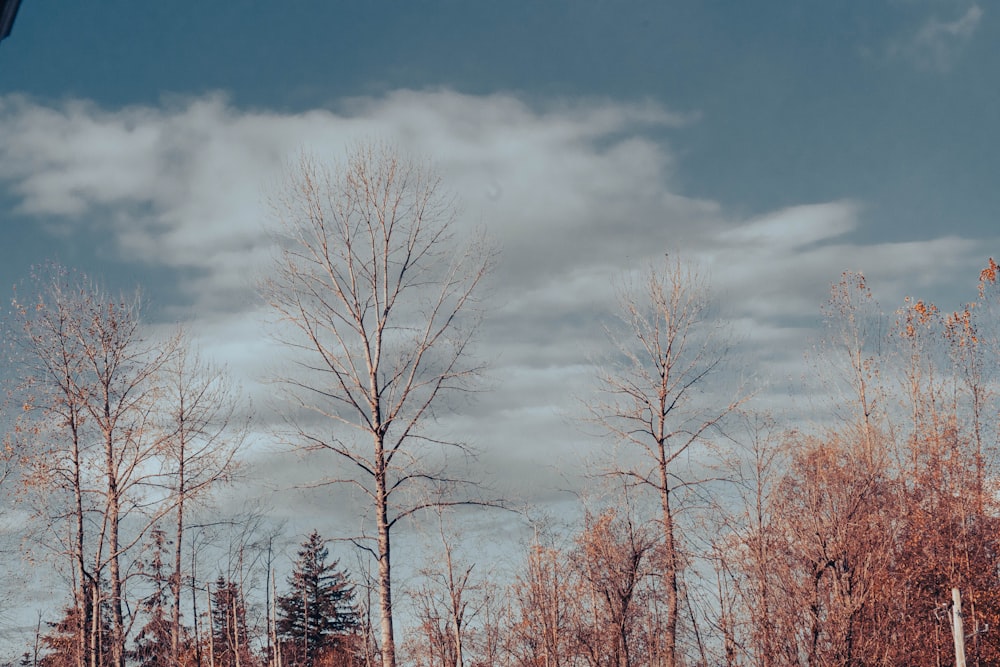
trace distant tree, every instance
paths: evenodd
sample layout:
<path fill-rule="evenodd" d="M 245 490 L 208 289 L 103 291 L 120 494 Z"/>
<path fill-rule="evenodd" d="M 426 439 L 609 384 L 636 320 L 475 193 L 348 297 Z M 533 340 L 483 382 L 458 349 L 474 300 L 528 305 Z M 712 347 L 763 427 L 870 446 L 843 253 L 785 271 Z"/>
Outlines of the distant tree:
<path fill-rule="evenodd" d="M 590 613 L 585 616 L 593 621 L 590 628 L 581 628 L 581 639 L 589 645 L 589 655 L 601 658 L 593 662 L 611 667 L 629 667 L 639 663 L 640 651 L 636 650 L 634 637 L 646 611 L 642 605 L 646 580 L 653 577 L 656 570 L 654 566 L 659 544 L 655 531 L 635 520 L 629 508 L 622 513 L 610 508 L 596 517 L 588 514 L 584 531 L 578 537 L 574 561 L 586 590 L 590 593 Z"/>
<path fill-rule="evenodd" d="M 614 471 L 636 486 L 649 488 L 657 497 L 663 546 L 661 569 L 667 600 L 666 618 L 663 626 L 664 664 L 672 667 L 680 662 L 676 654 L 681 588 L 681 535 L 677 525 L 678 493 L 698 483 L 678 470 L 697 446 L 705 443 L 706 436 L 738 408 L 742 399 L 711 397 L 707 389 L 726 361 L 727 343 L 710 320 L 709 289 L 695 267 L 679 259 L 667 257 L 661 266 L 652 265 L 642 272 L 638 287 L 627 286 L 619 292 L 621 327 L 611 331 L 614 354 L 610 367 L 599 374 L 601 396 L 591 403 L 592 419 L 620 442 L 642 458 L 622 459 Z"/>
<path fill-rule="evenodd" d="M 128 658 L 140 667 L 156 667 L 176 664 L 172 659 L 171 624 L 166 607 L 167 589 L 169 584 L 164 556 L 169 545 L 165 532 L 158 528 L 152 531 L 152 556 L 148 563 L 142 563 L 142 570 L 152 587 L 152 593 L 141 602 L 141 609 L 147 620 L 136 637 Z"/>
<path fill-rule="evenodd" d="M 472 578 L 475 563 L 463 563 L 454 539 L 446 529 L 444 513 L 438 510 L 438 532 L 441 544 L 441 551 L 433 555 L 433 563 L 422 570 L 425 582 L 415 596 L 417 615 L 421 629 L 422 648 L 430 664 L 448 667 L 463 667 L 469 658 L 466 654 L 470 631 L 469 625 L 479 610 L 478 590 L 481 584 Z"/>
<path fill-rule="evenodd" d="M 288 579 L 289 594 L 277 597 L 278 614 L 276 626 L 283 653 L 283 663 L 288 666 L 315 667 L 321 655 L 339 649 L 344 649 L 353 643 L 353 636 L 361 624 L 354 600 L 354 590 L 343 571 L 338 568 L 338 561 L 327 563 L 328 551 L 318 531 L 313 531 L 301 546 L 292 574 Z"/>
<path fill-rule="evenodd" d="M 163 368 L 162 411 L 163 428 L 166 432 L 161 453 L 168 476 L 173 518 L 173 571 L 168 579 L 172 600 L 169 626 L 170 662 L 175 665 L 179 659 L 184 630 L 181 624 L 182 584 L 186 573 L 183 566 L 183 550 L 187 516 L 193 504 L 202 499 L 219 486 L 230 481 L 238 468 L 237 453 L 245 439 L 246 425 L 237 421 L 236 415 L 238 404 L 235 388 L 224 370 L 206 362 L 186 345 L 180 345 L 178 351 Z"/>
<path fill-rule="evenodd" d="M 529 552 L 524 571 L 516 577 L 512 585 L 512 600 L 513 606 L 510 631 L 509 652 L 514 665 L 546 665 L 556 667 L 573 664 L 578 656 L 577 631 L 580 626 L 580 601 L 583 596 L 579 579 L 574 569 L 568 566 L 569 556 L 558 548 L 544 546 L 536 542 Z"/>
<path fill-rule="evenodd" d="M 94 607 L 85 606 L 88 616 L 81 621 L 76 615 L 79 613 L 75 604 L 62 609 L 62 616 L 58 621 L 47 623 L 50 631 L 41 637 L 42 656 L 38 663 L 39 667 L 77 667 L 82 664 L 87 656 L 81 651 L 77 640 L 78 628 L 95 626 L 99 628 L 99 635 L 96 643 L 99 655 L 98 664 L 103 665 L 108 664 L 111 659 L 110 648 L 111 625 L 107 613 L 101 615 L 99 624 L 93 624 L 89 614 Z"/>
<path fill-rule="evenodd" d="M 711 538 L 720 593 L 715 626 L 724 639 L 727 661 L 741 659 L 754 667 L 770 667 L 787 659 L 778 652 L 775 622 L 775 608 L 779 601 L 776 593 L 781 587 L 782 572 L 776 557 L 781 540 L 775 516 L 779 508 L 776 501 L 777 489 L 788 467 L 787 456 L 791 448 L 783 445 L 783 435 L 773 417 L 761 413 L 743 412 L 741 432 L 732 433 L 735 446 L 727 460 L 727 475 L 736 482 L 732 487 L 739 501 L 727 505 L 728 497 L 713 505 L 716 520 L 721 526 Z"/>
<path fill-rule="evenodd" d="M 211 612 L 210 662 L 216 667 L 248 667 L 254 664 L 253 655 L 250 649 L 250 634 L 248 629 L 246 603 L 241 589 L 236 583 L 219 576 L 211 590 Z"/>

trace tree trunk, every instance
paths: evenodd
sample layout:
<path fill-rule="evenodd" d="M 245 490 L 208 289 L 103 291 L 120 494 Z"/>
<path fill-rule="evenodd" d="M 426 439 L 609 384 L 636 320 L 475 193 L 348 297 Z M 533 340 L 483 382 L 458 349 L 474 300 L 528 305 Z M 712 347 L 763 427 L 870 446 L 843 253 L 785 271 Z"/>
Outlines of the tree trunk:
<path fill-rule="evenodd" d="M 84 519 L 82 493 L 81 466 L 78 427 L 75 410 L 71 410 L 70 423 L 72 438 L 73 489 L 74 495 L 76 530 L 75 541 L 75 558 L 80 590 L 77 599 L 77 632 L 78 652 L 77 661 L 78 667 L 85 667 L 88 663 L 88 630 L 86 626 L 87 608 L 90 603 L 88 599 L 88 574 L 85 567 L 84 534 Z"/>
<path fill-rule="evenodd" d="M 174 570 L 171 582 L 173 601 L 171 624 L 171 657 L 172 665 L 176 666 L 179 662 L 180 640 L 180 620 L 182 565 L 182 545 L 184 525 L 184 495 L 185 491 L 184 466 L 184 445 L 182 437 L 180 445 L 178 480 L 178 492 L 174 563 Z"/>
<path fill-rule="evenodd" d="M 240 621 L 237 605 L 237 597 L 233 595 L 231 602 L 233 625 L 233 642 L 236 667 L 241 667 Z M 242 596 L 242 586 L 238 595 Z"/>
<path fill-rule="evenodd" d="M 91 620 L 90 639 L 91 644 L 90 649 L 90 663 L 91 667 L 99 667 L 102 650 L 101 641 L 101 621 L 100 588 L 97 584 L 91 587 L 91 598 L 92 616 Z"/>
<path fill-rule="evenodd" d="M 112 435 L 109 431 L 105 436 L 105 464 L 107 468 L 107 518 L 109 530 L 109 556 L 112 616 L 112 635 L 111 640 L 112 664 L 116 667 L 124 667 L 124 623 L 122 605 L 122 586 L 120 568 L 119 542 L 120 502 L 114 455 Z"/>
<path fill-rule="evenodd" d="M 661 500 L 663 519 L 665 558 L 663 577 L 667 595 L 667 615 L 664 635 L 666 666 L 675 667 L 676 663 L 676 632 L 678 621 L 678 607 L 679 589 L 677 571 L 677 559 L 673 517 L 669 494 L 670 494 L 669 482 L 665 452 L 665 444 L 661 440 L 660 447 Z"/>
<path fill-rule="evenodd" d="M 206 596 L 208 613 L 209 633 L 209 663 L 210 667 L 215 667 L 215 625 L 213 621 L 212 608 L 211 587 L 211 583 L 206 583 Z"/>
<path fill-rule="evenodd" d="M 192 542 L 191 567 L 191 585 L 190 585 L 192 605 L 192 620 L 193 624 L 196 667 L 202 667 L 202 645 L 200 639 L 199 613 L 197 609 L 197 596 L 196 583 L 197 579 L 196 562 L 196 554 L 194 542 Z M 209 630 L 211 634 L 211 616 L 209 607 Z"/>
<path fill-rule="evenodd" d="M 376 485 L 379 581 L 382 651 L 382 667 L 396 667 L 393 628 L 393 618 L 391 580 L 390 541 L 390 528 L 388 518 L 388 498 L 385 465 L 383 460 L 381 439 L 376 437 L 376 449 L 379 468 L 376 472 Z"/>

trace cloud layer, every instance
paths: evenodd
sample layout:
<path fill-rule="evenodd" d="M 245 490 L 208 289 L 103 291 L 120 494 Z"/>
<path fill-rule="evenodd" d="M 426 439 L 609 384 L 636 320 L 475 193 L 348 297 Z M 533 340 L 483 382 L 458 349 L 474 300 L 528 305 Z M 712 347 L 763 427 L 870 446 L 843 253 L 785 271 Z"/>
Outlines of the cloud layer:
<path fill-rule="evenodd" d="M 334 162 L 355 142 L 379 137 L 432 160 L 461 205 L 461 224 L 470 231 L 483 226 L 502 248 L 479 353 L 493 362 L 493 391 L 482 396 L 465 419 L 456 417 L 443 426 L 461 431 L 486 451 L 484 461 L 497 471 L 532 470 L 510 486 L 514 495 L 543 497 L 538 471 L 553 471 L 553 489 L 567 485 L 559 476 L 569 453 L 579 463 L 602 447 L 569 424 L 580 414 L 574 397 L 589 393 L 593 361 L 607 348 L 603 327 L 613 320 L 615 279 L 671 252 L 699 262 L 718 296 L 718 314 L 733 325 L 749 375 L 779 381 L 801 372 L 801 356 L 815 334 L 820 304 L 842 270 L 863 270 L 886 303 L 933 286 L 943 294 L 980 265 L 976 240 L 947 237 L 928 240 L 900 238 L 878 245 L 859 245 L 852 237 L 865 222 L 863 201 L 812 202 L 743 220 L 719 203 L 687 197 L 674 185 L 674 171 L 683 167 L 663 139 L 664 131 L 679 132 L 696 119 L 653 104 L 592 101 L 532 103 L 513 95 L 472 96 L 450 91 L 399 91 L 379 97 L 348 100 L 338 108 L 291 114 L 235 108 L 221 95 L 168 101 L 159 106 L 104 109 L 83 100 L 51 105 L 16 96 L 0 98 L 0 177 L 21 216 L 58 225 L 61 238 L 84 244 L 110 243 L 115 256 L 176 283 L 175 301 L 159 304 L 161 321 L 184 320 L 199 334 L 206 353 L 230 365 L 262 405 L 270 391 L 259 382 L 281 355 L 261 334 L 262 309 L 251 288 L 270 258 L 268 197 L 280 187 L 286 166 L 303 150 Z M 278 487 L 303 480 L 302 469 L 283 465 Z"/>

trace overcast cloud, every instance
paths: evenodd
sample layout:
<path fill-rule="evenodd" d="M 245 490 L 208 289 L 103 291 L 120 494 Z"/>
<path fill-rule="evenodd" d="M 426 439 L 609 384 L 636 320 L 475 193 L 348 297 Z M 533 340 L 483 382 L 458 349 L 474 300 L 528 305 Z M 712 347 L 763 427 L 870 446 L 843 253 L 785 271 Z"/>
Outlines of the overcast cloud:
<path fill-rule="evenodd" d="M 281 353 L 261 331 L 267 315 L 254 293 L 254 282 L 266 274 L 270 256 L 268 200 L 301 151 L 334 163 L 354 143 L 380 137 L 433 161 L 461 208 L 460 222 L 470 233 L 482 226 L 501 248 L 478 353 L 493 363 L 491 391 L 479 397 L 466 436 L 495 457 L 509 456 L 532 468 L 557 465 L 567 453 L 601 446 L 565 424 L 580 410 L 572 398 L 589 392 L 590 364 L 608 348 L 604 330 L 615 315 L 615 281 L 670 252 L 697 262 L 718 296 L 718 317 L 731 320 L 745 370 L 755 381 L 787 388 L 807 349 L 827 290 L 843 270 L 865 270 L 877 292 L 893 305 L 909 290 L 939 289 L 961 278 L 960 269 L 975 263 L 980 240 L 945 237 L 861 246 L 852 237 L 865 222 L 863 201 L 809 202 L 746 219 L 733 218 L 718 202 L 687 198 L 675 187 L 672 146 L 653 135 L 665 126 L 680 132 L 697 121 L 652 103 L 570 102 L 531 104 L 513 95 L 474 96 L 447 90 L 421 92 L 402 90 L 375 98 L 353 99 L 340 109 L 290 114 L 238 109 L 218 93 L 152 107 L 103 108 L 80 100 L 49 107 L 14 95 L 0 101 L 0 173 L 16 196 L 19 213 L 43 217 L 79 243 L 104 239 L 119 259 L 164 270 L 180 289 L 173 302 L 154 304 L 153 316 L 163 322 L 181 321 L 197 333 L 206 352 L 230 366 L 265 411 L 272 388 L 260 384 L 281 365 Z M 292 468 L 284 485 L 309 477 L 301 468 Z"/>

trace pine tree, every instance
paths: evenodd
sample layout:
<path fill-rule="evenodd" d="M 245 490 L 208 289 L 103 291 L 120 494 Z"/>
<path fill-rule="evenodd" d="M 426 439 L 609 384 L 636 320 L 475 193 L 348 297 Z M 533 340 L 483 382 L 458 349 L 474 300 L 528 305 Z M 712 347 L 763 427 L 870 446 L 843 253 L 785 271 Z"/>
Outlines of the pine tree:
<path fill-rule="evenodd" d="M 211 611 L 212 631 L 212 651 L 215 667 L 246 667 L 253 664 L 252 652 L 250 651 L 245 602 L 241 589 L 233 582 L 219 576 L 212 588 L 212 607 Z"/>
<path fill-rule="evenodd" d="M 360 622 L 354 600 L 354 590 L 343 571 L 338 569 L 338 561 L 327 564 L 328 551 L 320 534 L 314 530 L 300 548 L 292 574 L 287 580 L 290 590 L 289 594 L 277 597 L 278 615 L 276 628 L 281 641 L 285 665 L 299 667 L 314 667 L 321 656 L 331 651 L 347 648 Z"/>
<path fill-rule="evenodd" d="M 79 647 L 76 641 L 79 624 L 79 611 L 75 604 L 63 608 L 61 617 L 58 621 L 45 624 L 50 628 L 49 632 L 41 637 L 41 644 L 45 653 L 38 663 L 40 667 L 75 667 L 86 662 L 80 654 Z M 101 608 L 98 663 L 102 665 L 110 664 L 111 628 L 111 621 L 106 609 Z M 92 608 L 87 606 L 87 615 L 84 620 L 85 627 L 90 628 L 92 621 Z M 84 594 L 90 596 L 89 587 Z"/>
<path fill-rule="evenodd" d="M 133 650 L 128 653 L 128 658 L 142 667 L 158 667 L 171 664 L 171 624 L 166 605 L 166 595 L 169 585 L 163 556 L 170 544 L 165 532 L 159 527 L 151 532 L 153 553 L 149 562 L 140 563 L 140 567 L 153 587 L 152 593 L 142 601 L 141 607 L 148 619 L 135 639 Z"/>

